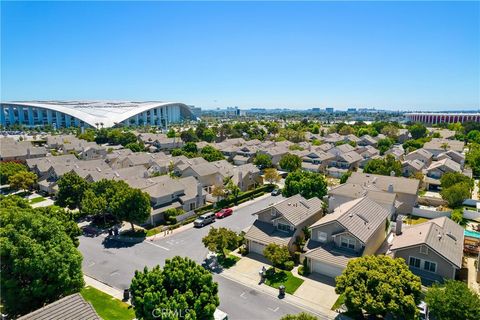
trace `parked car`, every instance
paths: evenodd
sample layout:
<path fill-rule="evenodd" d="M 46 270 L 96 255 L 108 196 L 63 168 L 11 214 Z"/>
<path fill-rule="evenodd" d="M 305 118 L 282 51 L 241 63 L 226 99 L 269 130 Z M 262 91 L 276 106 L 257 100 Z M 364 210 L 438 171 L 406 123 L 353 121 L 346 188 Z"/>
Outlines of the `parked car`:
<path fill-rule="evenodd" d="M 194 226 L 197 227 L 202 227 L 215 221 L 215 213 L 211 212 L 200 216 L 194 222 Z"/>
<path fill-rule="evenodd" d="M 225 208 L 215 213 L 215 217 L 220 219 L 232 215 L 233 211 L 231 208 Z"/>
<path fill-rule="evenodd" d="M 271 193 L 272 196 L 277 196 L 281 194 L 282 193 L 280 189 L 274 189 Z"/>
<path fill-rule="evenodd" d="M 419 319 L 424 320 L 429 320 L 429 310 L 427 304 L 423 301 L 421 301 L 420 304 L 417 305 L 417 308 L 419 312 Z"/>
<path fill-rule="evenodd" d="M 214 313 L 214 320 L 228 320 L 228 314 L 221 310 L 217 308 Z"/>

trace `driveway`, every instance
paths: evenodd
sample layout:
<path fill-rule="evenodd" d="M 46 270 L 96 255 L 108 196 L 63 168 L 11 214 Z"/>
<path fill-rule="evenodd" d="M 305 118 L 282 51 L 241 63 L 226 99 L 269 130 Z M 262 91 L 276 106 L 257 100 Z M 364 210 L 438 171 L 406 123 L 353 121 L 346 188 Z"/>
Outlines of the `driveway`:
<path fill-rule="evenodd" d="M 335 313 L 330 309 L 336 301 L 338 296 L 335 292 L 335 284 L 334 279 L 317 275 L 307 277 L 299 276 L 295 269 L 291 272 L 296 276 L 304 280 L 303 284 L 298 288 L 292 296 L 288 296 L 286 300 L 298 305 L 302 305 L 320 314 L 321 315 L 335 317 Z M 255 253 L 250 253 L 239 261 L 231 268 L 222 272 L 227 277 L 237 281 L 249 287 L 272 292 L 276 294 L 277 290 L 260 283 L 260 279 L 259 272 L 264 266 L 268 269 L 271 265 L 263 256 Z"/>

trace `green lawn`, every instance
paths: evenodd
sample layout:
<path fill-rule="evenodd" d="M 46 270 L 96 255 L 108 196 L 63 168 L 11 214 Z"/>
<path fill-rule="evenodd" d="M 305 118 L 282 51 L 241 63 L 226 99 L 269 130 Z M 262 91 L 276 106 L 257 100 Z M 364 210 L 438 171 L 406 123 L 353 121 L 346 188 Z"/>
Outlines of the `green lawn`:
<path fill-rule="evenodd" d="M 294 276 L 290 271 L 286 271 L 278 269 L 277 268 L 275 273 L 269 275 L 270 272 L 267 272 L 265 283 L 266 284 L 274 288 L 278 288 L 280 285 L 284 285 L 287 293 L 293 294 L 304 281 L 301 279 Z"/>
<path fill-rule="evenodd" d="M 218 254 L 217 260 L 218 258 L 218 263 L 223 267 L 227 269 L 235 265 L 240 259 L 241 258 L 231 254 L 229 254 L 224 258 L 223 256 L 219 255 Z"/>
<path fill-rule="evenodd" d="M 39 197 L 37 197 L 30 200 L 29 203 L 32 204 L 44 201 L 47 199 L 41 196 Z"/>
<path fill-rule="evenodd" d="M 336 310 L 342 306 L 345 302 L 345 296 L 342 294 L 341 294 L 336 301 L 332 307 L 331 310 L 335 311 Z"/>
<path fill-rule="evenodd" d="M 428 219 L 420 217 L 412 216 L 408 216 L 406 220 L 406 223 L 412 225 L 414 225 L 429 221 Z"/>
<path fill-rule="evenodd" d="M 105 320 L 131 320 L 135 318 L 135 315 L 133 309 L 128 307 L 129 305 L 119 300 L 92 287 L 87 286 L 81 290 L 81 294 L 85 300 L 91 303 L 94 308 L 100 317 Z"/>

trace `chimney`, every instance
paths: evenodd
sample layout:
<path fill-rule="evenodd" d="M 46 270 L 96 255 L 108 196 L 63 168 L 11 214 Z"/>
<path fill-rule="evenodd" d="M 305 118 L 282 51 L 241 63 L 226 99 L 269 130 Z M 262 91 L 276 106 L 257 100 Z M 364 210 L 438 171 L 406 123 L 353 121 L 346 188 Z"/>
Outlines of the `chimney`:
<path fill-rule="evenodd" d="M 390 183 L 388 186 L 387 192 L 388 191 L 389 193 L 393 193 L 394 192 L 394 188 L 393 183 Z"/>
<path fill-rule="evenodd" d="M 402 215 L 398 215 L 397 218 L 396 222 L 395 233 L 397 236 L 402 234 L 402 229 L 403 219 L 402 221 L 403 216 Z"/>
<path fill-rule="evenodd" d="M 390 176 L 393 177 L 395 176 L 395 172 L 393 170 L 390 172 Z"/>
<path fill-rule="evenodd" d="M 243 174 L 241 170 L 238 173 L 238 182 L 240 189 L 244 190 L 243 189 Z"/>
<path fill-rule="evenodd" d="M 197 183 L 197 202 L 196 207 L 198 208 L 202 206 L 203 204 L 202 198 L 203 194 L 203 189 L 201 184 L 199 183 Z"/>
<path fill-rule="evenodd" d="M 145 169 L 143 176 L 145 177 L 143 178 L 148 178 L 149 176 L 149 172 L 146 170 Z"/>

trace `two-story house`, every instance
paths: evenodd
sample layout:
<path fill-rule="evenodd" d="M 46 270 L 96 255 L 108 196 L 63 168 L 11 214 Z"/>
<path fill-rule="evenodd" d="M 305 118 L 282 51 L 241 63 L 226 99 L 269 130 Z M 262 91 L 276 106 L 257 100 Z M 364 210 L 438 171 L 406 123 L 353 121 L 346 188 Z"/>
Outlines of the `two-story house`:
<path fill-rule="evenodd" d="M 257 219 L 245 235 L 249 252 L 257 253 L 262 255 L 266 246 L 271 243 L 287 246 L 292 253 L 298 249 L 295 243 L 297 236 L 303 236 L 303 228 L 310 225 L 319 219 L 322 215 L 322 206 L 323 202 L 318 198 L 315 197 L 307 200 L 300 195 L 295 195 L 256 213 Z"/>
<path fill-rule="evenodd" d="M 306 252 L 302 255 L 311 271 L 317 273 L 330 277 L 335 277 L 340 275 L 345 268 L 350 259 L 362 256 L 375 254 L 385 240 L 389 230 L 389 211 L 374 201 L 367 197 L 363 197 L 343 204 L 336 208 L 333 213 L 326 215 L 311 226 L 311 237 L 305 246 Z"/>
<path fill-rule="evenodd" d="M 464 236 L 464 229 L 452 220 L 446 217 L 442 217 L 433 219 L 423 223 L 411 226 L 402 230 L 400 235 L 396 235 L 390 248 L 395 258 L 400 257 L 404 259 L 414 273 L 421 277 L 424 282 L 429 283 L 436 281 L 442 282 L 445 279 L 455 279 L 459 269 L 462 268 Z"/>

